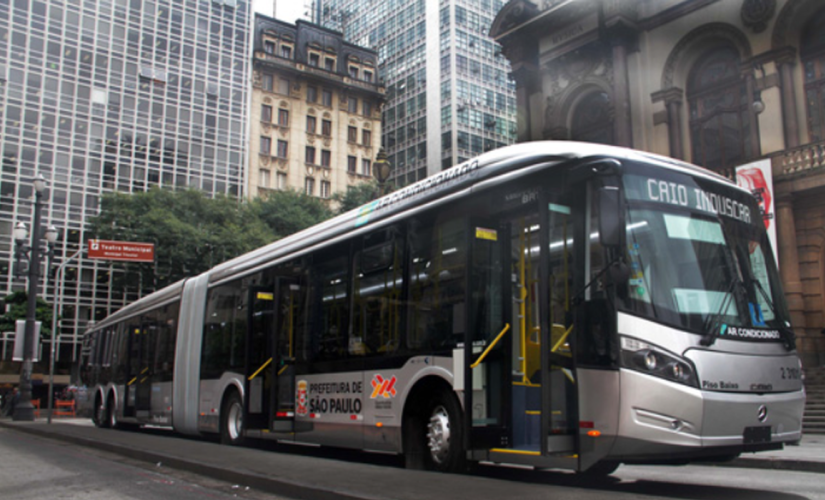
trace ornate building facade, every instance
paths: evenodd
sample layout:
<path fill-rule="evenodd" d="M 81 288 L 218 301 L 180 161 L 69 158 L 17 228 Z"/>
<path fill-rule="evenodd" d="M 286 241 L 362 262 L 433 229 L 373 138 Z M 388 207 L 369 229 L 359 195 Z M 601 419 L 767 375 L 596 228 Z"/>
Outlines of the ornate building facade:
<path fill-rule="evenodd" d="M 825 216 L 825 4 L 816 0 L 647 0 L 630 2 L 618 0 L 512 0 L 499 12 L 491 28 L 491 36 L 502 45 L 517 81 L 518 141 L 560 139 L 607 143 L 663 154 L 695 163 L 733 178 L 736 166 L 763 159 L 770 160 L 774 184 L 779 265 L 801 354 L 806 367 L 825 363 Z"/>
<path fill-rule="evenodd" d="M 272 189 L 295 189 L 325 200 L 351 186 L 372 178 L 372 165 L 381 145 L 381 110 L 384 99 L 384 87 L 378 83 L 376 52 L 344 42 L 340 33 L 300 20 L 294 25 L 256 14 L 253 68 L 253 81 L 250 137 L 249 196 L 262 196 Z"/>

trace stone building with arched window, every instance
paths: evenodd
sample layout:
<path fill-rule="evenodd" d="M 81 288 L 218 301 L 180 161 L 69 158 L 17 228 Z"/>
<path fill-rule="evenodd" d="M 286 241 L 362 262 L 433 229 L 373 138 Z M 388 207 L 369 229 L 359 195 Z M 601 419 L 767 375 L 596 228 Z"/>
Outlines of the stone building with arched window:
<path fill-rule="evenodd" d="M 801 355 L 807 367 L 825 364 L 825 187 L 825 2 L 814 0 L 512 0 L 497 14 L 489 34 L 501 44 L 517 81 L 518 141 L 557 139 L 597 142 L 630 147 L 686 160 L 734 178 L 735 167 L 759 160 L 770 159 L 776 204 L 777 256 Z"/>

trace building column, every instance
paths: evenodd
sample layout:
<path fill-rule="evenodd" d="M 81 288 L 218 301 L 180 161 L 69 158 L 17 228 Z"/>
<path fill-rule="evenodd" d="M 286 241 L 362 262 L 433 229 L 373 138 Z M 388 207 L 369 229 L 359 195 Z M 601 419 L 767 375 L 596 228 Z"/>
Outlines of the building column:
<path fill-rule="evenodd" d="M 685 160 L 682 125 L 682 111 L 684 96 L 684 91 L 679 88 L 673 87 L 668 89 L 656 92 L 652 96 L 653 102 L 664 101 L 666 110 L 666 121 L 668 128 L 668 135 L 670 152 L 670 156 L 676 159 Z"/>
<path fill-rule="evenodd" d="M 540 130 L 533 131 L 534 118 L 530 101 L 532 95 L 540 91 L 541 85 L 538 67 L 538 45 L 535 40 L 531 40 L 525 35 L 509 37 L 506 41 L 501 41 L 503 53 L 511 63 L 511 76 L 516 83 L 517 137 L 517 142 L 525 142 L 541 137 Z"/>
<path fill-rule="evenodd" d="M 666 105 L 668 122 L 668 133 L 672 158 L 684 160 L 684 155 L 682 137 L 682 118 L 681 116 L 682 102 L 681 98 L 666 101 Z"/>
<path fill-rule="evenodd" d="M 752 67 L 750 65 L 745 72 L 745 78 L 746 92 L 749 97 L 749 104 L 747 112 L 749 116 L 750 125 L 749 129 L 750 149 L 747 153 L 749 158 L 754 159 L 761 156 L 761 150 L 759 137 L 758 124 L 759 116 L 754 108 L 754 104 L 757 98 L 756 91 L 755 80 Z"/>
<path fill-rule="evenodd" d="M 614 73 L 613 94 L 615 115 L 614 124 L 614 135 L 617 146 L 633 147 L 631 105 L 629 87 L 629 73 L 627 63 L 628 47 L 631 42 L 627 34 L 618 34 L 618 36 L 612 36 L 611 41 L 613 56 L 613 69 Z"/>
<path fill-rule="evenodd" d="M 782 103 L 782 112 L 786 149 L 790 149 L 798 147 L 800 143 L 800 135 L 796 105 L 793 72 L 794 62 L 794 58 L 784 58 L 776 63 L 779 67 L 781 82 L 780 88 Z"/>
<path fill-rule="evenodd" d="M 530 104 L 531 95 L 535 92 L 537 87 L 538 71 L 525 65 L 521 65 L 519 69 L 511 72 L 511 77 L 517 82 L 516 89 L 517 131 L 517 141 L 518 143 L 534 140 L 534 136 L 532 128 L 533 120 L 532 106 Z"/>
<path fill-rule="evenodd" d="M 804 311 L 805 306 L 800 275 L 798 251 L 794 215 L 791 199 L 783 197 L 776 202 L 778 256 L 780 274 L 788 305 L 791 317 L 792 325 L 797 332 L 803 331 L 806 326 Z"/>

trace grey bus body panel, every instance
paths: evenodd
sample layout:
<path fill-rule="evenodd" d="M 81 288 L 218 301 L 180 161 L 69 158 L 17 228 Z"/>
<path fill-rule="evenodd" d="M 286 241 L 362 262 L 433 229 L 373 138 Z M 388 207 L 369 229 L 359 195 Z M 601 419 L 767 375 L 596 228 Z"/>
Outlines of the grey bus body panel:
<path fill-rule="evenodd" d="M 801 370 L 796 354 L 776 355 L 760 355 L 713 351 L 705 349 L 689 349 L 683 355 L 693 362 L 699 375 L 699 382 L 701 389 L 709 391 L 759 393 L 788 392 L 799 392 L 803 386 Z"/>
<path fill-rule="evenodd" d="M 396 453 L 402 452 L 402 432 L 403 416 L 410 391 L 423 379 L 434 377 L 441 379 L 449 388 L 453 378 L 450 370 L 452 362 L 449 357 L 418 356 L 408 359 L 402 367 L 395 369 L 359 371 L 327 374 L 296 375 L 296 406 L 294 434 L 271 432 L 272 436 L 282 441 L 291 441 L 307 444 L 318 444 Z"/>
<path fill-rule="evenodd" d="M 177 334 L 173 385 L 172 424 L 177 431 L 187 434 L 198 434 L 198 397 L 203 326 L 205 307 L 206 287 L 209 278 L 208 273 L 186 280 L 182 291 L 181 302 L 181 311 Z"/>
<path fill-rule="evenodd" d="M 201 380 L 197 385 L 199 386 L 197 410 L 197 425 L 198 431 L 203 432 L 215 433 L 220 432 L 220 419 L 224 397 L 229 389 L 237 391 L 243 401 L 245 397 L 244 390 L 244 378 L 242 374 L 235 372 L 227 371 L 218 379 Z"/>

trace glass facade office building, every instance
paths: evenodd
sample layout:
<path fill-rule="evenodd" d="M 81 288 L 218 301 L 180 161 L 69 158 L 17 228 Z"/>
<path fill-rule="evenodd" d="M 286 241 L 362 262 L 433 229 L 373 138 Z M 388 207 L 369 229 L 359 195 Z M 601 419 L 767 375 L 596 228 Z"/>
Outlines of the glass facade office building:
<path fill-rule="evenodd" d="M 379 51 L 379 73 L 388 92 L 383 115 L 383 144 L 394 167 L 393 174 L 397 184 L 405 185 L 484 152 L 514 142 L 516 137 L 515 84 L 508 78 L 509 62 L 500 52 L 499 46 L 487 36 L 492 21 L 505 2 L 501 0 L 316 0 L 314 15 L 324 25 L 343 32 L 347 41 Z"/>
<path fill-rule="evenodd" d="M 0 0 L 0 153 L 2 160 L 0 187 L 0 295 L 25 288 L 25 278 L 13 277 L 14 251 L 12 228 L 21 221 L 31 228 L 34 201 L 32 178 L 42 173 L 49 182 L 49 196 L 43 210 L 43 225 L 54 225 L 61 231 L 55 258 L 62 262 L 82 247 L 90 237 L 83 226 L 87 218 L 97 214 L 100 195 L 112 191 L 131 192 L 147 190 L 153 186 L 200 189 L 208 193 L 244 197 L 251 54 L 250 45 L 251 0 Z M 112 286 L 119 265 L 104 261 L 89 261 L 83 252 L 67 268 L 61 316 L 59 361 L 69 360 L 78 354 L 82 333 L 88 321 L 102 318 L 148 291 L 137 284 L 125 289 Z M 44 292 L 41 283 L 41 295 L 51 302 L 55 299 L 52 285 Z"/>

